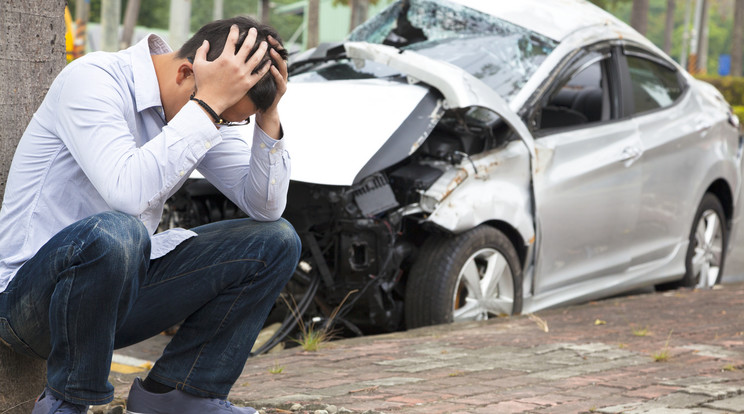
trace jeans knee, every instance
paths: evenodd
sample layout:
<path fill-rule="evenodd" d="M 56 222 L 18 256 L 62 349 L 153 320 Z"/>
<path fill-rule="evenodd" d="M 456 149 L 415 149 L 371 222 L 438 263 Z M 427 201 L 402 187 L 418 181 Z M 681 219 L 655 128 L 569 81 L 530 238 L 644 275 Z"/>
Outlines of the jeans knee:
<path fill-rule="evenodd" d="M 294 228 L 289 222 L 284 219 L 280 219 L 272 222 L 264 222 L 258 223 L 258 227 L 251 234 L 251 238 L 258 238 L 261 252 L 260 255 L 265 262 L 267 267 L 273 270 L 271 272 L 273 278 L 282 277 L 288 280 L 291 276 L 300 258 L 301 246 L 301 241 Z"/>
<path fill-rule="evenodd" d="M 301 239 L 292 225 L 285 219 L 282 218 L 276 221 L 277 233 L 277 239 L 284 245 L 284 250 L 289 257 L 293 258 L 292 262 L 296 265 L 299 260 L 301 252 Z"/>
<path fill-rule="evenodd" d="M 73 234 L 85 260 L 103 260 L 111 264 L 112 276 L 118 274 L 125 277 L 138 273 L 134 270 L 150 259 L 150 239 L 148 230 L 140 220 L 132 216 L 123 213 L 111 211 L 97 214 L 80 221 L 77 231 Z"/>

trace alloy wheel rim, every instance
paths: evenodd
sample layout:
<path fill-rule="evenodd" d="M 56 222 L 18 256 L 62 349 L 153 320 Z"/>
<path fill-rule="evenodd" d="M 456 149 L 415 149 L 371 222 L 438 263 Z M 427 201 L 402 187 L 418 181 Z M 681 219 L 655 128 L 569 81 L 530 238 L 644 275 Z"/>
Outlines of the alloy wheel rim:
<path fill-rule="evenodd" d="M 701 216 L 696 228 L 693 240 L 694 244 L 694 253 L 692 259 L 692 268 L 696 283 L 696 288 L 710 288 L 715 285 L 721 269 L 723 246 L 723 231 L 720 218 L 714 210 L 706 210 Z"/>
<path fill-rule="evenodd" d="M 490 248 L 485 248 L 479 250 L 468 258 L 459 273 L 453 298 L 453 321 L 484 320 L 492 316 L 505 315 L 511 314 L 514 300 L 513 295 L 513 279 L 511 269 L 505 257 L 497 250 Z"/>

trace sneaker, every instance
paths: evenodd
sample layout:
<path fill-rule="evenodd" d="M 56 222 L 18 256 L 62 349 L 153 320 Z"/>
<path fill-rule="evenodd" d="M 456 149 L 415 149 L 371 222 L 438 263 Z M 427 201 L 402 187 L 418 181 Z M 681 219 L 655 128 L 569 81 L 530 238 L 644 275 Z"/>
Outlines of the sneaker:
<path fill-rule="evenodd" d="M 140 378 L 136 378 L 130 390 L 127 403 L 127 414 L 254 414 L 258 412 L 254 409 L 249 407 L 238 407 L 225 400 L 199 397 L 175 389 L 169 392 L 160 394 L 149 392 L 143 388 Z"/>
<path fill-rule="evenodd" d="M 88 406 L 74 404 L 58 399 L 52 395 L 48 388 L 47 387 L 37 399 L 31 414 L 86 414 L 88 410 Z"/>

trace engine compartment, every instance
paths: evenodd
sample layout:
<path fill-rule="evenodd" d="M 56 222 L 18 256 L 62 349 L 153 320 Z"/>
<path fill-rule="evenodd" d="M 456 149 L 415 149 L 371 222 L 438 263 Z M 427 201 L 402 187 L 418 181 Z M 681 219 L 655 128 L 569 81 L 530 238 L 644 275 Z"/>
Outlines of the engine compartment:
<path fill-rule="evenodd" d="M 480 108 L 447 110 L 431 132 L 414 153 L 395 164 L 370 175 L 354 186 L 334 186 L 294 181 L 290 182 L 287 205 L 284 216 L 295 228 L 302 240 L 303 252 L 297 276 L 306 287 L 313 278 L 320 278 L 320 287 L 306 313 L 306 317 L 328 319 L 335 310 L 334 323 L 347 327 L 346 331 L 352 334 L 396 331 L 403 328 L 403 301 L 407 274 L 416 259 L 418 249 L 431 233 L 444 231 L 426 220 L 428 215 L 418 206 L 421 194 L 429 188 L 446 172 L 472 162 L 471 156 L 498 148 L 514 138 L 498 117 L 488 115 Z M 190 179 L 169 202 L 163 221 L 168 226 L 190 227 L 214 221 L 246 216 L 205 180 Z"/>

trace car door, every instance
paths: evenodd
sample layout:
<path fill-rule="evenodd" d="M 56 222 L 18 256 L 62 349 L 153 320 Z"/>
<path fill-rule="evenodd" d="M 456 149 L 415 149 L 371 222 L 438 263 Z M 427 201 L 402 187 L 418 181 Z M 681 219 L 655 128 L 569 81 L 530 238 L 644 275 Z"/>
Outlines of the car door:
<path fill-rule="evenodd" d="M 629 249 L 637 223 L 642 174 L 636 162 L 643 151 L 635 122 L 622 114 L 623 93 L 618 86 L 619 68 L 612 48 L 608 45 L 584 52 L 559 75 L 558 80 L 539 102 L 539 107 L 530 124 L 535 132 L 537 157 L 534 180 L 539 244 L 536 257 L 534 293 L 541 294 L 622 273 L 626 271 L 631 262 Z"/>
<path fill-rule="evenodd" d="M 679 218 L 688 217 L 697 207 L 696 190 L 705 173 L 699 169 L 709 163 L 700 162 L 712 137 L 705 134 L 712 126 L 708 115 L 698 109 L 695 101 L 689 94 L 685 94 L 686 84 L 676 68 L 659 57 L 642 49 L 626 47 L 619 59 L 622 68 L 628 68 L 623 73 L 623 82 L 632 93 L 628 110 L 637 124 L 644 149 L 643 155 L 638 164 L 643 168 L 642 189 L 639 210 L 639 225 L 632 244 L 634 250 L 631 265 L 635 267 L 651 264 L 674 255 L 681 242 L 686 239 L 691 224 Z"/>

